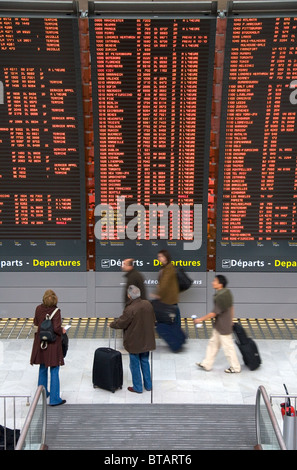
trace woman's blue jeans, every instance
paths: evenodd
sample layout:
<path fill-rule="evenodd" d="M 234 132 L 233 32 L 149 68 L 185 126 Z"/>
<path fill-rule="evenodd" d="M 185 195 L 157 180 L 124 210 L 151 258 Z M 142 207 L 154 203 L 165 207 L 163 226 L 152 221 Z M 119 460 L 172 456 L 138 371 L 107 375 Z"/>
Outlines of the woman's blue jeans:
<path fill-rule="evenodd" d="M 60 391 L 59 370 L 59 366 L 54 367 L 50 367 L 50 393 L 48 390 L 48 368 L 42 363 L 39 368 L 38 386 L 43 385 L 46 391 L 46 395 L 50 397 L 49 404 L 54 405 L 60 404 L 62 400 L 60 397 Z"/>
<path fill-rule="evenodd" d="M 130 368 L 132 376 L 133 389 L 140 394 L 143 390 L 143 383 L 146 390 L 152 390 L 152 384 L 150 368 L 149 359 L 149 352 L 143 352 L 145 353 L 133 354 L 129 353 L 130 361 Z"/>

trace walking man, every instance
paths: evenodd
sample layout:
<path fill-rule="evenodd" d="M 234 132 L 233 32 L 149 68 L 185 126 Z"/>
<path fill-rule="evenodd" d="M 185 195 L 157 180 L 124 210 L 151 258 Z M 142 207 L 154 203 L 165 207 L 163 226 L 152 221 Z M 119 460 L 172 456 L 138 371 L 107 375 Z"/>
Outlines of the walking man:
<path fill-rule="evenodd" d="M 198 366 L 207 371 L 211 370 L 217 354 L 221 346 L 229 363 L 230 367 L 224 370 L 227 373 L 237 373 L 241 371 L 241 367 L 237 356 L 232 334 L 233 330 L 233 297 L 230 290 L 226 287 L 227 283 L 225 276 L 221 275 L 217 275 L 214 279 L 212 285 L 215 290 L 214 299 L 214 306 L 213 311 L 202 317 L 194 319 L 195 324 L 196 323 L 202 322 L 210 318 L 215 318 L 214 328 L 206 350 L 206 355 L 202 362 L 197 363 Z"/>

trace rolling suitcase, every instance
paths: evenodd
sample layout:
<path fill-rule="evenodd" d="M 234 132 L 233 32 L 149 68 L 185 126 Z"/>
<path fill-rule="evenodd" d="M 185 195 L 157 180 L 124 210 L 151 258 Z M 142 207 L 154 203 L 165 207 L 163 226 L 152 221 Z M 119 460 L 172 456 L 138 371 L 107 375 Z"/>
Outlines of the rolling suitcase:
<path fill-rule="evenodd" d="M 92 379 L 94 388 L 101 388 L 110 391 L 114 393 L 117 389 L 122 388 L 123 382 L 123 375 L 122 356 L 121 352 L 116 350 L 116 332 L 115 335 L 115 349 L 110 348 L 110 335 L 109 338 L 109 347 L 101 347 L 96 349 L 94 354 L 94 358 L 92 375 Z M 110 334 L 110 327 L 109 329 L 109 336 Z"/>
<path fill-rule="evenodd" d="M 242 355 L 245 365 L 252 371 L 257 369 L 261 365 L 261 360 L 259 352 L 256 344 L 253 339 L 248 337 L 245 331 L 242 326 L 238 323 L 233 323 L 233 331 L 236 338 L 236 343 Z"/>
<path fill-rule="evenodd" d="M 168 345 L 173 352 L 178 352 L 186 341 L 186 336 L 182 329 L 175 323 L 170 324 L 162 323 L 157 323 L 156 328 L 158 334 Z"/>

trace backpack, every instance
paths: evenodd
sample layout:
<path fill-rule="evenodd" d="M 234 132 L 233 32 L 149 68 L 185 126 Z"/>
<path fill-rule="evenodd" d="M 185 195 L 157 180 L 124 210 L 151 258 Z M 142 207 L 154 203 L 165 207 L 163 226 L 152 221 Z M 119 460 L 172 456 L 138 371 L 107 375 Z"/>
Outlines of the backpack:
<path fill-rule="evenodd" d="M 180 293 L 181 292 L 188 290 L 191 286 L 193 282 L 193 280 L 189 278 L 189 277 L 184 271 L 182 268 L 178 268 L 177 271 L 177 277 L 179 289 Z"/>
<path fill-rule="evenodd" d="M 54 342 L 56 339 L 56 335 L 53 328 L 52 319 L 58 308 L 56 308 L 52 313 L 51 315 L 47 314 L 45 320 L 41 323 L 40 327 L 40 331 L 39 336 L 40 334 L 41 349 L 46 349 L 48 345 L 48 343 Z"/>

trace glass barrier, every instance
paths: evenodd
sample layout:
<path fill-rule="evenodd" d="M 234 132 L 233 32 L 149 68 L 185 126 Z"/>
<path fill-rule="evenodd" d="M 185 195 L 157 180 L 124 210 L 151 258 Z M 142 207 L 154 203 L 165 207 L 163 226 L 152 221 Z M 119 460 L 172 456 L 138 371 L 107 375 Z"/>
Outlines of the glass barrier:
<path fill-rule="evenodd" d="M 26 418 L 30 404 L 30 395 L 0 395 L 0 450 L 14 450 L 20 435 L 20 431 Z"/>
<path fill-rule="evenodd" d="M 27 417 L 22 430 L 15 450 L 43 450 L 47 448 L 45 443 L 46 425 L 46 409 L 46 394 L 45 390 L 43 386 L 39 386 L 36 392 Z"/>
<path fill-rule="evenodd" d="M 273 409 L 266 391 L 264 387 L 260 386 L 257 391 L 256 404 L 256 424 L 257 446 L 259 449 L 266 450 L 286 450 L 286 446 L 277 420 L 274 413 Z"/>

